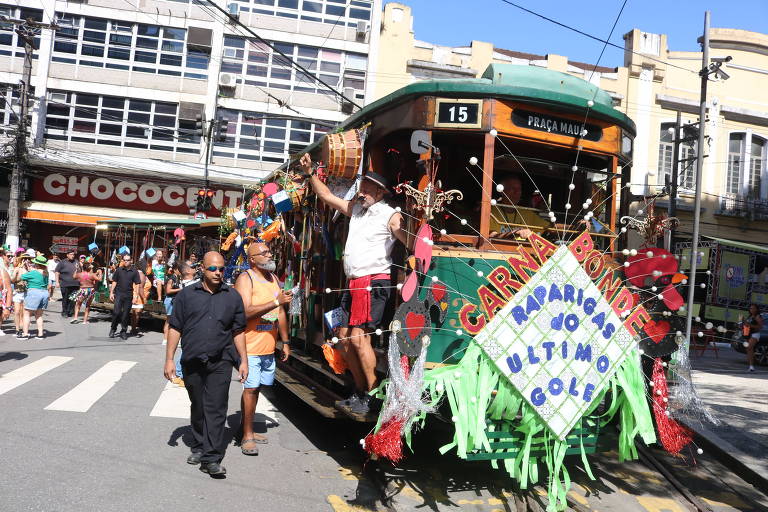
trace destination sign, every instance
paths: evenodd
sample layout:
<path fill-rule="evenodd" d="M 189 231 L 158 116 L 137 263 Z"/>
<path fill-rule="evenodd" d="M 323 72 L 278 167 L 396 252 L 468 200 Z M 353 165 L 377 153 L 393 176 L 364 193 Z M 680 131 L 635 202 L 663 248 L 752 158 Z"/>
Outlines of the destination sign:
<path fill-rule="evenodd" d="M 587 131 L 582 138 L 586 140 L 597 142 L 602 138 L 602 128 L 592 124 L 585 124 L 569 119 L 561 118 L 536 112 L 517 109 L 512 111 L 512 121 L 516 126 L 559 135 L 574 137 L 580 137 L 583 129 Z"/>
<path fill-rule="evenodd" d="M 465 100 L 437 99 L 434 125 L 440 127 L 480 128 L 481 124 L 482 100 Z"/>

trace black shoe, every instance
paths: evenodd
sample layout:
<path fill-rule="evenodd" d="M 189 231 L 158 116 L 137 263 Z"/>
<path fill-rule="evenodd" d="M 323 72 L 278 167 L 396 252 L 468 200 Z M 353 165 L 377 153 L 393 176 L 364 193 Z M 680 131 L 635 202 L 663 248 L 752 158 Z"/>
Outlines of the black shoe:
<path fill-rule="evenodd" d="M 370 413 L 370 408 L 371 396 L 367 394 L 361 396 L 356 403 L 350 406 L 349 410 L 355 414 L 364 415 Z"/>
<path fill-rule="evenodd" d="M 212 476 L 221 476 L 226 475 L 226 470 L 220 463 L 216 462 L 210 462 L 208 463 L 201 463 L 200 470 L 201 471 L 208 474 Z"/>
<path fill-rule="evenodd" d="M 346 399 L 337 401 L 335 402 L 338 407 L 350 408 L 359 402 L 360 398 L 357 392 L 356 392 Z"/>
<path fill-rule="evenodd" d="M 192 465 L 196 465 L 201 463 L 202 452 L 192 452 L 188 457 L 186 461 L 187 463 Z"/>
<path fill-rule="evenodd" d="M 115 331 L 114 330 L 110 330 L 108 336 L 110 338 L 115 338 L 117 336 Z"/>
<path fill-rule="evenodd" d="M 123 341 L 127 340 L 128 336 L 127 332 L 124 331 L 120 333 L 120 337 Z"/>

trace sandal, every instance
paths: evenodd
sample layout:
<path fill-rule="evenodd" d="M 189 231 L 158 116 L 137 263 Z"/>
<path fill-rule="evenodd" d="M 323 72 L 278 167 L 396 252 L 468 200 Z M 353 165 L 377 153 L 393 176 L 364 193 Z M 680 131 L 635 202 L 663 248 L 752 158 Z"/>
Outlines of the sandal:
<path fill-rule="evenodd" d="M 265 436 L 260 434 L 254 433 L 252 438 L 250 439 L 252 440 L 258 444 L 268 444 L 268 438 Z"/>
<path fill-rule="evenodd" d="M 254 439 L 248 439 L 241 442 L 241 451 L 244 455 L 255 456 L 259 454 L 258 447 L 256 447 L 257 441 Z"/>

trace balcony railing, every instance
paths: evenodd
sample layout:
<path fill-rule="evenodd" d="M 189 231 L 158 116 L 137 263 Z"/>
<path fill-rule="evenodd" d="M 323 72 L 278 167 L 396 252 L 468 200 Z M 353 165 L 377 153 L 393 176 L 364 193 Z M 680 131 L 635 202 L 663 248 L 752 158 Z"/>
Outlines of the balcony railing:
<path fill-rule="evenodd" d="M 721 215 L 748 218 L 755 220 L 764 220 L 768 219 L 768 200 L 764 199 L 754 199 L 742 196 L 734 196 L 730 197 L 725 197 L 721 198 L 719 208 L 715 213 Z"/>

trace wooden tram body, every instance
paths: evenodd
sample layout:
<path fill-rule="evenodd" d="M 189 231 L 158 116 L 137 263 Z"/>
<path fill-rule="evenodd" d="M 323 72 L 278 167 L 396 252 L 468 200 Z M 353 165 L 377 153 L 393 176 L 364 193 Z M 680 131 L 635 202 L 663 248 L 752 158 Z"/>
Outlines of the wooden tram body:
<path fill-rule="evenodd" d="M 429 276 L 435 276 L 448 287 L 450 298 L 445 322 L 433 329 L 426 365 L 427 369 L 457 362 L 470 340 L 470 332 L 482 308 L 477 292 L 483 287 L 494 288 L 487 277 L 497 268 L 508 266 L 508 257 L 531 249 L 527 241 L 490 238 L 492 199 L 500 196 L 494 185 L 505 171 L 523 174 L 523 197 L 537 190 L 551 205 L 559 224 L 543 231 L 544 238 L 569 240 L 584 230 L 582 204 L 591 197 L 600 233 L 593 232 L 595 245 L 609 254 L 625 241 L 607 234 L 616 233 L 616 223 L 627 203 L 618 201 L 620 189 L 628 181 L 635 123 L 614 108 L 609 95 L 588 82 L 566 74 L 528 66 L 491 65 L 481 79 L 438 80 L 413 83 L 360 110 L 339 127 L 343 131 L 366 127 L 363 162 L 377 173 L 387 175 L 392 183 L 410 182 L 414 186 L 424 179 L 420 162 L 434 157 L 434 150 L 418 156 L 410 151 L 410 138 L 415 129 L 428 131 L 432 145 L 441 150 L 437 177 L 443 190 L 457 189 L 463 192 L 463 200 L 450 203 L 430 221 L 435 237 Z M 287 216 L 287 226 L 297 232 L 307 214 L 320 216 L 324 228 L 305 232 L 314 239 L 301 257 L 307 261 L 306 312 L 295 326 L 292 358 L 278 367 L 278 381 L 326 417 L 345 417 L 332 403 L 344 394 L 345 380 L 331 371 L 322 356 L 321 345 L 333 336 L 324 324 L 322 314 L 337 307 L 340 293 L 325 293 L 325 289 L 347 288 L 338 251 L 327 250 L 328 242 L 343 246 L 346 235 L 346 219 L 335 216 L 310 196 L 310 208 Z M 411 242 L 421 221 L 402 195 L 393 195 L 388 202 L 403 209 Z M 404 280 L 405 251 L 394 253 L 393 285 Z M 382 378 L 386 373 L 385 337 L 373 336 Z M 591 431 L 587 420 L 575 431 L 586 445 Z M 306 148 L 315 161 L 322 158 L 322 141 Z M 497 433 L 498 443 L 510 443 L 512 438 Z M 565 203 L 574 205 L 566 218 Z M 393 287 L 393 303 L 400 301 Z M 477 166 L 467 163 L 477 157 Z"/>

